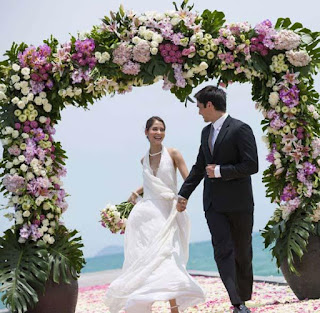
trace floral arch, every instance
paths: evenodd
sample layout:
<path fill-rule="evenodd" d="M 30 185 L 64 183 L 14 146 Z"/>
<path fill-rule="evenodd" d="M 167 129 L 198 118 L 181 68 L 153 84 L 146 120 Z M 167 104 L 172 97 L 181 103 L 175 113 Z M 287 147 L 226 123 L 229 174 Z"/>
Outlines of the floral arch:
<path fill-rule="evenodd" d="M 49 257 L 46 253 L 53 247 L 73 242 L 74 260 L 70 263 L 67 258 L 56 267 L 54 281 L 66 280 L 66 267 L 71 266 L 73 276 L 77 276 L 83 264 L 79 240 L 73 238 L 75 231 L 64 237 L 65 229 L 58 223 L 62 213 L 67 209 L 66 192 L 62 187 L 61 178 L 66 173 L 64 160 L 67 156 L 60 143 L 54 140 L 55 126 L 60 119 L 60 113 L 67 104 L 85 108 L 107 94 L 121 94 L 131 91 L 133 87 L 139 87 L 163 80 L 163 89 L 169 90 L 182 102 L 187 103 L 192 90 L 204 81 L 218 78 L 219 84 L 226 87 L 231 82 L 252 82 L 252 98 L 263 115 L 262 126 L 265 133 L 264 139 L 270 151 L 267 158 L 271 165 L 264 173 L 263 181 L 266 185 L 266 194 L 277 207 L 263 233 L 267 246 L 274 242 L 273 253 L 279 264 L 287 258 L 291 270 L 295 271 L 292 255 L 303 256 L 311 233 L 320 235 L 320 194 L 318 186 L 320 177 L 320 158 L 319 95 L 313 85 L 313 76 L 317 73 L 320 63 L 319 33 L 305 28 L 299 23 L 291 23 L 290 19 L 280 18 L 274 26 L 268 19 L 253 27 L 246 23 L 226 24 L 223 12 L 205 10 L 201 15 L 192 11 L 192 7 L 184 0 L 180 8 L 164 13 L 155 12 L 138 15 L 131 11 L 126 12 L 121 5 L 119 12 L 112 12 L 88 33 L 72 37 L 69 42 L 62 44 L 52 37 L 39 47 L 14 43 L 4 56 L 8 58 L 0 63 L 0 96 L 1 138 L 4 149 L 1 165 L 2 171 L 1 191 L 9 198 L 8 209 L 13 208 L 6 216 L 14 221 L 13 232 L 8 230 L 0 241 L 3 258 L 10 258 L 9 250 L 32 252 L 36 263 Z M 6 282 L 5 302 L 18 312 L 24 312 L 24 305 L 36 303 L 38 298 L 32 294 L 25 298 L 21 296 L 22 291 L 13 290 L 11 277 L 8 273 L 0 282 Z M 41 263 L 38 280 L 41 287 L 49 276 L 50 267 Z M 33 293 L 36 286 L 27 284 L 33 277 L 19 278 Z M 51 251 L 51 265 L 56 264 L 58 256 Z M 2 264 L 0 256 L 0 272 L 7 273 L 8 267 Z M 15 305 L 11 303 L 15 293 L 19 297 Z"/>

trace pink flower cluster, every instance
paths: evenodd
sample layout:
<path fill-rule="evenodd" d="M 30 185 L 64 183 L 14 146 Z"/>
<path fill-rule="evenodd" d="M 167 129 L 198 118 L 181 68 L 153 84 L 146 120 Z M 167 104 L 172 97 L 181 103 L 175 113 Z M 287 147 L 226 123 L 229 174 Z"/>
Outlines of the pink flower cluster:
<path fill-rule="evenodd" d="M 76 52 L 71 55 L 71 59 L 77 63 L 81 67 L 74 70 L 72 74 L 72 80 L 73 84 L 80 83 L 84 80 L 85 81 L 89 81 L 89 73 L 92 68 L 96 65 L 97 60 L 93 54 L 95 47 L 95 43 L 93 39 L 86 39 L 84 40 L 77 40 L 75 43 L 75 48 Z M 88 66 L 88 69 L 84 68 Z"/>
<path fill-rule="evenodd" d="M 261 23 L 255 26 L 255 32 L 256 32 L 258 36 L 250 38 L 251 43 L 250 50 L 253 52 L 257 52 L 261 54 L 262 56 L 266 56 L 270 50 L 274 49 L 274 44 L 273 40 L 276 33 L 275 29 L 274 29 L 270 20 L 266 20 Z"/>
<path fill-rule="evenodd" d="M 283 190 L 282 194 L 280 198 L 281 201 L 288 201 L 294 199 L 297 195 L 296 189 L 290 184 L 288 184 Z"/>
<path fill-rule="evenodd" d="M 124 64 L 122 68 L 122 72 L 129 75 L 137 75 L 140 71 L 140 64 L 135 62 L 129 61 L 128 62 Z"/>
<path fill-rule="evenodd" d="M 93 54 L 95 47 L 95 43 L 93 39 L 87 39 L 83 40 L 76 40 L 75 44 L 75 48 L 76 52 L 71 55 L 71 60 L 76 61 L 79 65 L 83 67 L 88 66 L 90 70 L 94 67 L 97 61 Z"/>
<path fill-rule="evenodd" d="M 182 66 L 181 64 L 173 63 L 172 66 L 174 70 L 174 75 L 176 80 L 176 84 L 174 84 L 178 87 L 183 88 L 186 86 L 186 81 L 183 76 Z"/>
<path fill-rule="evenodd" d="M 20 148 L 16 145 L 14 145 L 8 148 L 9 155 L 10 154 L 15 156 L 19 156 L 21 152 Z"/>
<path fill-rule="evenodd" d="M 160 44 L 159 46 L 159 50 L 161 55 L 166 63 L 177 63 L 181 64 L 184 62 L 182 58 L 182 53 L 177 45 L 169 43 L 164 43 L 166 44 Z"/>
<path fill-rule="evenodd" d="M 6 174 L 8 175 L 5 175 L 2 182 L 4 186 L 8 191 L 18 195 L 21 194 L 21 188 L 23 188 L 25 184 L 25 179 L 22 177 L 16 174 L 12 175 Z"/>
<path fill-rule="evenodd" d="M 44 177 L 40 177 L 33 179 L 28 183 L 27 188 L 28 192 L 32 195 L 38 197 L 41 195 L 42 196 L 48 196 L 49 190 L 50 187 L 52 186 L 50 181 L 48 178 Z"/>
<path fill-rule="evenodd" d="M 182 56 L 187 56 L 191 54 L 191 53 L 195 53 L 196 51 L 196 47 L 193 45 L 192 45 L 188 48 L 183 49 L 182 54 Z"/>
<path fill-rule="evenodd" d="M 300 44 L 301 40 L 300 36 L 293 31 L 291 30 L 281 30 L 274 36 L 275 48 L 275 49 L 280 50 L 292 50 L 297 48 Z"/>
<path fill-rule="evenodd" d="M 42 236 L 40 232 L 39 231 L 38 226 L 37 224 L 33 224 L 29 225 L 28 224 L 24 224 L 22 228 L 20 230 L 20 237 L 26 240 L 26 238 L 27 240 L 30 236 L 33 241 L 39 240 L 38 239 Z"/>
<path fill-rule="evenodd" d="M 280 90 L 279 94 L 281 101 L 287 105 L 290 108 L 297 106 L 299 103 L 299 95 L 300 91 L 297 86 L 293 85 L 291 88 L 285 87 Z"/>
<path fill-rule="evenodd" d="M 123 42 L 113 51 L 113 61 L 115 64 L 122 65 L 127 62 L 130 61 L 132 54 L 132 47 L 128 46 L 128 44 Z"/>
<path fill-rule="evenodd" d="M 151 60 L 150 51 L 150 46 L 148 42 L 144 40 L 142 40 L 136 45 L 135 45 L 132 51 L 133 56 L 133 60 L 142 63 L 146 63 Z"/>
<path fill-rule="evenodd" d="M 51 55 L 51 48 L 45 44 L 37 48 L 33 46 L 28 47 L 22 52 L 18 53 L 18 57 L 21 67 L 28 67 L 32 70 L 30 75 L 31 79 L 30 83 L 32 90 L 33 94 L 38 94 L 46 88 L 52 89 L 53 85 L 53 81 L 51 79 L 49 75 L 52 69 L 52 65 L 49 60 L 49 58 Z"/>

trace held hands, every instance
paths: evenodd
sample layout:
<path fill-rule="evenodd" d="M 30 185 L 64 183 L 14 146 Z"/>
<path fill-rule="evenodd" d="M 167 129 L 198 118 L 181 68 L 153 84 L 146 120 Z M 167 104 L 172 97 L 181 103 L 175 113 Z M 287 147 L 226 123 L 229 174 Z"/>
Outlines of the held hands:
<path fill-rule="evenodd" d="M 206 172 L 208 177 L 211 178 L 215 178 L 215 170 L 216 164 L 208 164 L 206 167 Z"/>
<path fill-rule="evenodd" d="M 178 212 L 184 212 L 182 211 L 186 210 L 186 208 L 188 200 L 184 198 L 180 197 L 179 196 L 178 201 L 176 207 L 176 208 Z"/>

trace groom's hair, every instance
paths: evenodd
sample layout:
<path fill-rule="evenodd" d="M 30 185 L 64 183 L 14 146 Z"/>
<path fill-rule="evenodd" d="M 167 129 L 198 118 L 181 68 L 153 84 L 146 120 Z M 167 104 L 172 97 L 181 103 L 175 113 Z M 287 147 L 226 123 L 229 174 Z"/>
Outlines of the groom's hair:
<path fill-rule="evenodd" d="M 197 101 L 201 103 L 206 107 L 208 101 L 211 101 L 217 111 L 227 112 L 226 111 L 226 93 L 221 89 L 217 87 L 209 85 L 205 87 L 196 93 L 194 96 L 197 100 Z"/>

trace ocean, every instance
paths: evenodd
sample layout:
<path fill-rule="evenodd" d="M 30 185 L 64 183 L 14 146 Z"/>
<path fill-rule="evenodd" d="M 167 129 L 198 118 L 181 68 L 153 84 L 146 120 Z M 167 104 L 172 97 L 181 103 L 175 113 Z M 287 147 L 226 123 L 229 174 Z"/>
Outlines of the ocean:
<path fill-rule="evenodd" d="M 279 272 L 269 250 L 264 249 L 263 239 L 259 233 L 253 233 L 253 267 L 254 275 L 263 276 L 282 276 L 281 272 Z M 210 241 L 206 241 L 202 242 L 190 243 L 190 253 L 187 268 L 191 270 L 213 271 L 217 271 L 217 268 L 213 258 L 213 249 Z M 121 268 L 124 258 L 123 253 L 118 253 L 116 254 L 100 256 L 86 259 L 87 265 L 83 268 L 82 273 L 87 273 Z M 1 301 L 0 303 L 0 309 L 4 307 Z"/>

